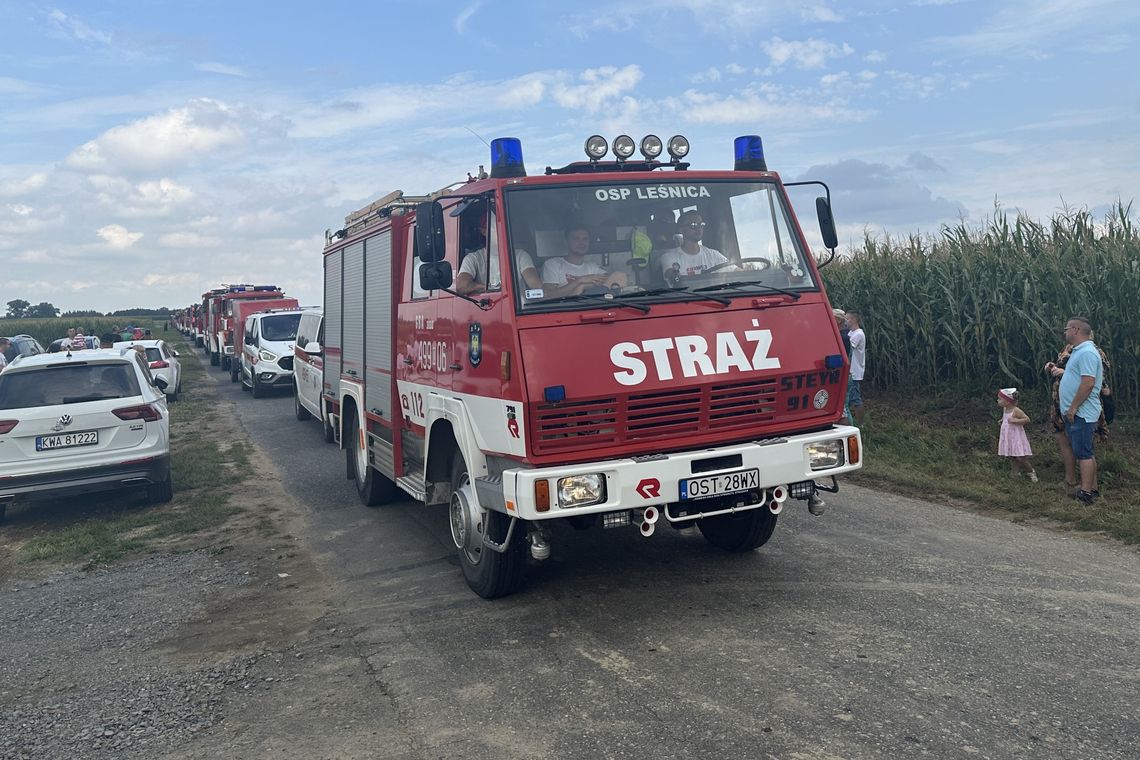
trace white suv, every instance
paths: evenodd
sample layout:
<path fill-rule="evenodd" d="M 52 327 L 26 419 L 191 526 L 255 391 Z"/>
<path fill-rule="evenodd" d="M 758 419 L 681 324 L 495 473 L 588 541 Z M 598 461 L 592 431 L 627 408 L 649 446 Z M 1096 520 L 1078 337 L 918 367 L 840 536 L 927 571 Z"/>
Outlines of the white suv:
<path fill-rule="evenodd" d="M 168 502 L 172 497 L 169 439 L 169 416 L 161 378 L 154 381 L 141 352 L 101 349 L 67 353 L 48 353 L 17 359 L 0 374 L 0 520 L 8 504 L 123 488 L 145 487 L 151 503 Z"/>

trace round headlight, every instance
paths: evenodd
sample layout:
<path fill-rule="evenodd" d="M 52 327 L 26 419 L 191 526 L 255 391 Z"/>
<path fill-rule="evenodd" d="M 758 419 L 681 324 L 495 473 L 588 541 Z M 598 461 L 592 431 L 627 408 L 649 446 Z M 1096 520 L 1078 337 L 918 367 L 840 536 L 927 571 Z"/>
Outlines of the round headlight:
<path fill-rule="evenodd" d="M 644 137 L 640 144 L 640 152 L 646 158 L 651 160 L 656 158 L 661 154 L 663 147 L 661 139 L 655 135 L 651 134 Z"/>
<path fill-rule="evenodd" d="M 636 148 L 636 144 L 630 136 L 622 134 L 615 138 L 613 142 L 613 149 L 615 156 L 621 160 L 629 159 L 634 153 Z"/>
<path fill-rule="evenodd" d="M 676 159 L 681 159 L 685 157 L 689 151 L 689 141 L 683 135 L 675 135 L 668 140 L 668 151 L 671 156 Z"/>
<path fill-rule="evenodd" d="M 608 144 L 604 137 L 597 135 L 592 135 L 586 140 L 585 147 L 586 155 L 592 160 L 599 160 L 605 156 L 608 151 Z"/>

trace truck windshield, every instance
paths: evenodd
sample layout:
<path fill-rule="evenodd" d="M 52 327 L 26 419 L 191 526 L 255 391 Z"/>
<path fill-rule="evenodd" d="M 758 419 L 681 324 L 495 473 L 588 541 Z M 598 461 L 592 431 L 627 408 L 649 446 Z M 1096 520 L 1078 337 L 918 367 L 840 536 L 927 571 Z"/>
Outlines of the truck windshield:
<path fill-rule="evenodd" d="M 816 288 L 783 196 L 775 182 L 674 179 L 663 181 L 511 189 L 504 195 L 516 290 L 523 311 L 593 307 L 608 297 L 642 303 L 674 301 L 683 296 L 714 290 L 719 295 L 733 295 L 732 291 L 797 291 Z"/>

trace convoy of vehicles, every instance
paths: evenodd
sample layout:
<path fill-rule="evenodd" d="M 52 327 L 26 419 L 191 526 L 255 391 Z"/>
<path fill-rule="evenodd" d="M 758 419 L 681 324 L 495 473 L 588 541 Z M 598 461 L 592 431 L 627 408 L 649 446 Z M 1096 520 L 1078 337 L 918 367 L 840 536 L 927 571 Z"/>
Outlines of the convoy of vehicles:
<path fill-rule="evenodd" d="M 244 326 L 244 339 L 240 362 L 240 381 L 245 389 L 249 389 L 255 398 L 260 398 L 272 389 L 293 388 L 294 345 L 301 314 L 300 309 L 287 309 L 257 312 L 248 317 Z"/>
<path fill-rule="evenodd" d="M 297 300 L 290 297 L 250 300 L 239 300 L 232 303 L 232 319 L 233 325 L 232 338 L 236 353 L 229 362 L 230 382 L 238 382 L 242 376 L 242 349 L 246 342 L 246 326 L 251 314 L 263 311 L 287 309 L 297 309 L 299 306 Z"/>

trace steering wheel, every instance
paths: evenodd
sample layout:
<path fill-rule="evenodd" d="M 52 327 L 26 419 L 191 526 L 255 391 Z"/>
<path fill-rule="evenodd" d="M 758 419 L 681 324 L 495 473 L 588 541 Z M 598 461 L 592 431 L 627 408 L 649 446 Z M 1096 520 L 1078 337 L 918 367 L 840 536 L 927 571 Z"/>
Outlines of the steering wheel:
<path fill-rule="evenodd" d="M 764 271 L 772 268 L 772 263 L 769 259 L 761 257 L 751 257 L 749 258 L 742 258 L 736 261 L 729 260 L 703 270 L 702 274 L 709 274 L 720 270 L 726 267 L 749 262 L 762 264 L 757 271 Z"/>

